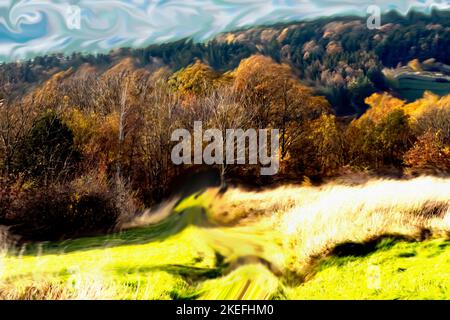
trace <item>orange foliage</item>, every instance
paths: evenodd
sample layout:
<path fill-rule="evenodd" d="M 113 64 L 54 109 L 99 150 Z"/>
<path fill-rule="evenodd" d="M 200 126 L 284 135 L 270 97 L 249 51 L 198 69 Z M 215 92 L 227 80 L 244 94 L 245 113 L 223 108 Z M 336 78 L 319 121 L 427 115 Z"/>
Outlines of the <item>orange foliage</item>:
<path fill-rule="evenodd" d="M 415 145 L 405 154 L 405 164 L 415 168 L 434 168 L 448 171 L 450 168 L 450 146 L 444 144 L 439 134 L 430 131 L 420 136 Z"/>

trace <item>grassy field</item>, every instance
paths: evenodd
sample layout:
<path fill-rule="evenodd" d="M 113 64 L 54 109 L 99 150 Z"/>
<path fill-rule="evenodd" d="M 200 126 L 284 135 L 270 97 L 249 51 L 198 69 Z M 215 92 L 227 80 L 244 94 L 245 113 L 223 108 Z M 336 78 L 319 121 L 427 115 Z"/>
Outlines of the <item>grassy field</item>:
<path fill-rule="evenodd" d="M 126 230 L 112 235 L 77 239 L 56 243 L 33 244 L 4 250 L 0 257 L 0 298 L 7 299 L 414 299 L 450 299 L 450 213 L 450 179 L 421 178 L 410 181 L 374 181 L 360 186 L 330 185 L 321 187 L 289 186 L 262 192 L 251 192 L 235 189 L 219 196 L 214 189 L 185 199 L 175 206 L 170 205 L 155 212 L 149 213 L 128 225 Z"/>

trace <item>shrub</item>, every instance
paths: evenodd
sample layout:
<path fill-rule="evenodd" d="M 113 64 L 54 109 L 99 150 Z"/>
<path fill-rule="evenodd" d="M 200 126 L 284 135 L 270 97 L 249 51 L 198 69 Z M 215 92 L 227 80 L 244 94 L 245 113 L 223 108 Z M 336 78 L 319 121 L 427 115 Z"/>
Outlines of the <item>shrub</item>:
<path fill-rule="evenodd" d="M 0 225 L 7 224 L 10 215 L 13 210 L 13 205 L 21 194 L 23 190 L 27 185 L 23 183 L 22 179 L 19 176 L 16 181 L 12 181 L 9 179 L 0 176 Z"/>
<path fill-rule="evenodd" d="M 423 112 L 417 116 L 417 120 L 415 124 L 415 129 L 417 136 L 422 135 L 428 132 L 433 132 L 439 135 L 439 138 L 443 143 L 450 144 L 450 104 L 445 104 L 445 102 L 439 103 L 441 102 L 437 102 L 432 105 L 427 105 L 427 109 Z"/>
<path fill-rule="evenodd" d="M 10 216 L 11 232 L 19 235 L 25 239 L 32 240 L 55 240 L 77 236 L 105 232 L 115 227 L 120 212 L 115 200 L 115 194 L 106 188 L 97 187 L 96 189 L 84 190 L 80 193 L 70 184 L 64 185 L 54 185 L 47 187 L 37 189 L 33 189 L 23 193 L 15 203 L 12 216 Z"/>
<path fill-rule="evenodd" d="M 0 178 L 0 224 L 4 223 L 10 204 L 10 194 L 9 189 L 8 187 L 3 185 L 3 184 Z"/>

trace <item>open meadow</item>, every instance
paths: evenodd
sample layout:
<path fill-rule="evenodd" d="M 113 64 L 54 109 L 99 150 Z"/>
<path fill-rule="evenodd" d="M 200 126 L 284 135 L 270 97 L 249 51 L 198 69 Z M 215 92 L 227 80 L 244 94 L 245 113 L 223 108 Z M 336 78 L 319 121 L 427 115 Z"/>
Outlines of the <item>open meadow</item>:
<path fill-rule="evenodd" d="M 231 189 L 221 195 L 218 189 L 209 189 L 179 201 L 174 200 L 123 225 L 120 232 L 103 236 L 81 238 L 59 242 L 50 242 L 5 246 L 0 256 L 0 298 L 5 299 L 450 299 L 450 178 L 421 177 L 410 180 L 375 180 L 355 185 L 329 183 L 322 186 L 286 186 L 258 192 Z"/>

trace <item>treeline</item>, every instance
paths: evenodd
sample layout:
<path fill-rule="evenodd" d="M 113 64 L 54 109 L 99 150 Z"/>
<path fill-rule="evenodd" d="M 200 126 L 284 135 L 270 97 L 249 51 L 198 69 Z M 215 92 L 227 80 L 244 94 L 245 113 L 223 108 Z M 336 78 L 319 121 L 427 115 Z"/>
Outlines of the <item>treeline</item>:
<path fill-rule="evenodd" d="M 255 54 L 261 54 L 272 57 L 275 61 L 289 63 L 295 74 L 318 93 L 326 96 L 337 115 L 361 114 L 368 108 L 364 101 L 368 95 L 387 88 L 381 72 L 383 67 L 395 67 L 400 64 L 404 65 L 416 58 L 422 61 L 433 58 L 442 63 L 450 64 L 449 52 L 450 48 L 450 12 L 434 10 L 428 15 L 410 11 L 405 17 L 393 12 L 383 15 L 381 29 L 368 30 L 365 19 L 353 17 L 327 18 L 306 22 L 275 25 L 270 27 L 258 27 L 221 35 L 205 43 L 197 43 L 186 39 L 170 43 L 154 45 L 140 49 L 120 49 L 107 54 L 94 55 L 76 54 L 66 57 L 60 54 L 36 58 L 32 61 L 4 64 L 0 66 L 0 85 L 21 89 L 24 83 L 40 82 L 56 72 L 87 63 L 97 66 L 106 67 L 127 57 L 134 57 L 144 66 L 158 62 L 167 66 L 173 70 L 178 70 L 199 60 L 203 61 L 216 70 L 222 72 L 233 70 L 239 65 L 241 60 Z"/>
<path fill-rule="evenodd" d="M 450 96 L 440 98 L 431 94 L 411 104 L 382 93 L 373 94 L 365 100 L 370 107 L 362 117 L 352 120 L 336 117 L 330 104 L 325 97 L 316 95 L 313 89 L 300 83 L 289 64 L 279 64 L 269 57 L 254 55 L 241 61 L 236 69 L 221 74 L 200 61 L 174 73 L 165 67 L 149 69 L 137 68 L 132 58 L 125 59 L 110 69 L 100 72 L 85 65 L 76 70 L 71 69 L 56 74 L 42 85 L 20 98 L 3 100 L 0 107 L 0 168 L 1 172 L 0 223 L 11 226 L 12 231 L 26 237 L 40 239 L 53 239 L 109 230 L 144 207 L 157 203 L 169 194 L 176 178 L 188 172 L 206 169 L 206 165 L 173 165 L 170 152 L 176 143 L 170 140 L 174 129 L 183 128 L 192 131 L 194 121 L 203 121 L 203 129 L 214 128 L 225 132 L 226 128 L 280 129 L 280 172 L 276 177 L 260 176 L 258 165 L 216 165 L 224 179 L 237 178 L 263 184 L 286 178 L 300 180 L 304 177 L 326 177 L 340 174 L 344 170 L 377 170 L 387 168 L 450 171 Z"/>

